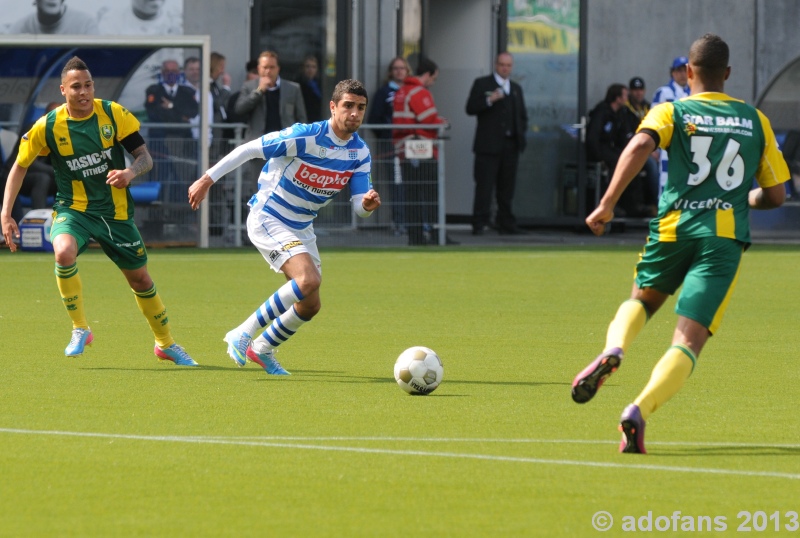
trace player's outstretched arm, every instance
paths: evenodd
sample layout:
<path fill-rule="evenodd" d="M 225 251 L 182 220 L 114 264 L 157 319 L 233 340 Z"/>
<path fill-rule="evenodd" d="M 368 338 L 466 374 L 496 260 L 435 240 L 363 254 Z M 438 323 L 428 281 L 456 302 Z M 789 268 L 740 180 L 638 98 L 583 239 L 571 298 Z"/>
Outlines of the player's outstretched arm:
<path fill-rule="evenodd" d="M 613 219 L 614 215 L 613 211 L 623 192 L 642 168 L 652 152 L 655 148 L 655 140 L 647 133 L 637 133 L 630 141 L 623 151 L 619 159 L 610 183 L 598 206 L 586 219 L 586 224 L 596 236 L 602 235 L 605 230 L 605 225 Z"/>
<path fill-rule="evenodd" d="M 8 175 L 3 201 L 2 209 L 0 212 L 0 223 L 2 227 L 2 234 L 11 252 L 16 252 L 17 248 L 14 239 L 20 236 L 18 227 L 16 221 L 10 216 L 15 202 L 23 181 L 27 172 L 27 168 L 21 166 L 15 162 L 12 167 Z"/>

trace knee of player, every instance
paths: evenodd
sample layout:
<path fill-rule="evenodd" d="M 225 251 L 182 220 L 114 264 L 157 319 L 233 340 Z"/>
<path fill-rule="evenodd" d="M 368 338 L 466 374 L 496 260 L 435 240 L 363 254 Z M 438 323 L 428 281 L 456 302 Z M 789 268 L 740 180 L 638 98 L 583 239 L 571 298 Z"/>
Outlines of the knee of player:
<path fill-rule="evenodd" d="M 321 285 L 321 277 L 318 272 L 309 272 L 296 279 L 295 280 L 300 290 L 304 297 L 308 297 L 316 293 L 319 289 Z"/>
<path fill-rule="evenodd" d="M 307 321 L 311 319 L 318 314 L 321 309 L 321 302 L 318 295 L 312 298 L 307 298 L 296 304 L 295 309 L 299 316 Z"/>

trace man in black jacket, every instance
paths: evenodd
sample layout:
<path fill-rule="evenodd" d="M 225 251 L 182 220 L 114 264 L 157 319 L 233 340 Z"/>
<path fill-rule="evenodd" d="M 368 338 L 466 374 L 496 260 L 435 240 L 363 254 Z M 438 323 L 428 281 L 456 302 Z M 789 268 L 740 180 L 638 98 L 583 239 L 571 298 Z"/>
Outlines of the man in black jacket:
<path fill-rule="evenodd" d="M 481 235 L 490 223 L 492 192 L 494 188 L 497 205 L 496 225 L 500 234 L 518 234 L 523 232 L 517 225 L 512 209 L 519 155 L 525 149 L 528 118 L 521 86 L 510 80 L 514 60 L 510 53 L 503 52 L 497 55 L 493 74 L 475 79 L 466 106 L 466 113 L 477 117 L 477 125 L 473 148 L 475 155 L 474 168 L 475 190 L 473 209 L 473 235 Z"/>
<path fill-rule="evenodd" d="M 610 85 L 607 89 L 605 98 L 593 108 L 589 114 L 586 139 L 586 148 L 587 158 L 591 161 L 604 163 L 608 170 L 608 177 L 612 176 L 618 160 L 630 137 L 628 123 L 625 116 L 631 113 L 627 110 L 628 94 L 628 88 L 622 84 L 616 83 Z M 620 200 L 617 212 L 621 217 L 643 217 L 654 216 L 652 206 L 645 205 L 644 195 L 645 179 L 637 175 L 631 183 Z"/>
<path fill-rule="evenodd" d="M 179 125 L 153 127 L 149 129 L 148 145 L 153 159 L 153 174 L 156 180 L 162 182 L 165 202 L 181 202 L 185 200 L 189 180 L 196 175 L 196 165 L 187 164 L 196 153 L 196 143 L 193 139 L 189 120 L 199 114 L 199 106 L 195 98 L 195 91 L 190 87 L 180 83 L 181 76 L 180 65 L 176 60 L 165 60 L 162 65 L 160 80 L 146 89 L 145 108 L 149 122 L 164 124 L 186 124 L 185 128 Z"/>

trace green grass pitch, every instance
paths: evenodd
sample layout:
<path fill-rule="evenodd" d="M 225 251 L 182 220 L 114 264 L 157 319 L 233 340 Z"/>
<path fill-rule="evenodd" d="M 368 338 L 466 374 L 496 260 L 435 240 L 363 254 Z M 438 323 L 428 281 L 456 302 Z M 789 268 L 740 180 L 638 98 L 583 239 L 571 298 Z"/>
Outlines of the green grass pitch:
<path fill-rule="evenodd" d="M 595 536 L 610 514 L 614 525 L 604 536 L 626 535 L 624 524 L 650 524 L 669 535 L 710 518 L 711 530 L 738 536 L 739 527 L 790 534 L 800 509 L 800 478 L 798 324 L 800 248 L 756 246 L 746 253 L 738 286 L 718 335 L 710 340 L 685 388 L 648 421 L 647 456 L 618 454 L 618 415 L 645 385 L 653 365 L 668 346 L 676 320 L 671 299 L 643 330 L 619 370 L 588 405 L 573 404 L 569 394 L 572 377 L 602 350 L 608 321 L 629 293 L 638 248 L 528 248 L 524 249 L 338 250 L 323 252 L 322 312 L 281 349 L 278 358 L 293 376 L 271 377 L 253 363 L 240 370 L 226 355 L 222 338 L 283 282 L 252 249 L 237 251 L 151 251 L 149 268 L 168 309 L 174 336 L 202 366 L 194 370 L 156 362 L 152 337 L 120 272 L 97 250 L 78 259 L 94 343 L 81 358 L 63 356 L 71 328 L 56 291 L 52 254 L 0 252 L 0 337 L 0 536 L 463 536 Z M 395 383 L 391 372 L 398 353 L 415 344 L 436 349 L 446 366 L 443 384 L 428 397 L 408 397 Z"/>

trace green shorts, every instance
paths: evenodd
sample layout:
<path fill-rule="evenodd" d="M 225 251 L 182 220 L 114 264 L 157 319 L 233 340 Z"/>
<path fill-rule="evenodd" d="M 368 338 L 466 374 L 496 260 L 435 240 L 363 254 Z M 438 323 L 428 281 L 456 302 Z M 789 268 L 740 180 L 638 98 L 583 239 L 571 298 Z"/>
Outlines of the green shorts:
<path fill-rule="evenodd" d="M 90 238 L 94 239 L 101 247 L 107 256 L 121 269 L 134 270 L 147 264 L 147 252 L 141 236 L 133 220 L 116 220 L 73 210 L 66 208 L 59 208 L 54 212 L 50 235 L 52 241 L 57 235 L 68 234 L 75 238 L 78 245 L 78 255 L 87 249 Z"/>
<path fill-rule="evenodd" d="M 716 237 L 707 237 L 673 242 L 661 242 L 649 239 L 642 252 L 636 267 L 635 282 L 640 289 L 649 288 L 671 295 L 682 285 L 682 289 L 677 300 L 675 310 L 677 314 L 696 321 L 706 327 L 712 335 L 718 328 L 729 301 L 737 280 L 744 244 L 732 239 Z"/>

